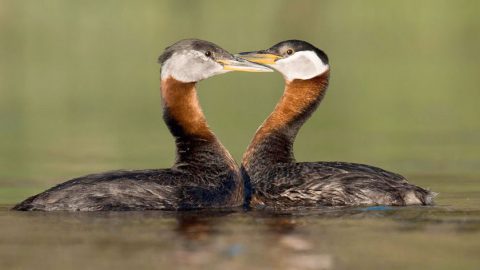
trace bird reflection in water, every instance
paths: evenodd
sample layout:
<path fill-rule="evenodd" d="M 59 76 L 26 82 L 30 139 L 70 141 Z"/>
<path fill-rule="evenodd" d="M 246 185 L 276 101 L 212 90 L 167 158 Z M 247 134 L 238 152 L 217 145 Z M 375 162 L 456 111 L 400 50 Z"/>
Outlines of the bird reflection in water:
<path fill-rule="evenodd" d="M 230 214 L 234 211 L 219 212 L 221 211 L 202 211 L 200 212 L 183 212 L 179 213 L 176 217 L 177 221 L 176 231 L 183 239 L 193 241 L 208 241 L 210 236 L 220 232 L 216 229 L 220 224 L 222 222 L 221 218 Z"/>
<path fill-rule="evenodd" d="M 175 231 L 178 236 L 180 246 L 176 248 L 174 253 L 176 262 L 180 268 L 185 267 L 186 269 L 200 267 L 207 267 L 211 265 L 216 265 L 226 263 L 224 259 L 229 259 L 229 252 L 232 245 L 220 241 L 223 233 L 221 230 L 224 222 L 223 218 L 235 212 L 236 211 L 197 211 L 193 212 L 179 212 L 176 216 L 177 223 L 175 229 Z"/>
<path fill-rule="evenodd" d="M 307 224 L 307 220 L 288 212 L 272 212 L 268 213 L 255 211 L 251 213 L 255 218 L 264 220 L 265 229 L 267 232 L 269 242 L 271 247 L 266 254 L 272 262 L 276 264 L 279 269 L 333 269 L 334 263 L 333 256 L 327 253 L 318 253 L 317 250 L 328 250 L 328 242 L 314 243 L 309 239 L 308 230 L 303 229 Z"/>

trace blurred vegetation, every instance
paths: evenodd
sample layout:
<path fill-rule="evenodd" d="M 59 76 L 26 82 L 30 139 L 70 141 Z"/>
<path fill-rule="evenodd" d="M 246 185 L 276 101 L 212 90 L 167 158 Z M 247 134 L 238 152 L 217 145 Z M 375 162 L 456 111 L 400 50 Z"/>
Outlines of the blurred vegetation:
<path fill-rule="evenodd" d="M 233 52 L 266 48 L 280 41 L 293 38 L 306 40 L 325 50 L 331 59 L 332 77 L 328 94 L 321 107 L 301 131 L 296 144 L 297 160 L 340 160 L 373 164 L 409 175 L 462 174 L 474 175 L 480 172 L 479 115 L 480 53 L 480 1 L 273 1 L 86 1 L 29 1 L 1 0 L 0 5 L 0 183 L 2 202 L 10 202 L 74 176 L 111 169 L 169 167 L 174 159 L 174 142 L 162 121 L 159 91 L 159 67 L 155 60 L 165 47 L 180 39 L 194 37 L 212 41 Z M 199 93 L 202 105 L 212 128 L 238 161 L 257 127 L 273 108 L 284 87 L 280 74 L 231 73 L 199 83 Z"/>

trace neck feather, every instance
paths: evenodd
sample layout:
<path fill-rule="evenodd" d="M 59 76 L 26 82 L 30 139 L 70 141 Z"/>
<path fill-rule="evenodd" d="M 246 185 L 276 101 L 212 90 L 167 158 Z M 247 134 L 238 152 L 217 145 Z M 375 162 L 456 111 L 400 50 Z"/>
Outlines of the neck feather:
<path fill-rule="evenodd" d="M 164 107 L 164 113 L 163 118 L 174 138 L 175 136 L 177 148 L 177 162 L 183 162 L 191 156 L 200 147 L 214 143 L 219 144 L 215 136 L 208 126 L 206 120 L 199 103 L 194 82 L 190 83 L 181 82 L 171 77 L 162 80 L 161 85 L 161 90 Z"/>
<path fill-rule="evenodd" d="M 329 71 L 327 71 L 316 77 L 306 80 L 294 80 L 286 82 L 284 93 L 274 110 L 257 131 L 243 158 L 243 165 L 248 164 L 254 161 L 257 162 L 260 160 L 270 163 L 285 163 L 294 161 L 293 148 L 293 143 L 298 132 L 301 127 L 317 108 L 323 97 L 328 86 L 329 76 Z"/>

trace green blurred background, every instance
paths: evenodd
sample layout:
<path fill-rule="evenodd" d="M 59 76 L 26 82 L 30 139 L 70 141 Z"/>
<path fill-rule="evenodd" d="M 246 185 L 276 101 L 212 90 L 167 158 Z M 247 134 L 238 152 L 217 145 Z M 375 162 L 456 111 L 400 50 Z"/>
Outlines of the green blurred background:
<path fill-rule="evenodd" d="M 368 163 L 405 174 L 421 186 L 425 178 L 440 176 L 452 180 L 448 182 L 428 182 L 429 187 L 440 191 L 455 187 L 454 177 L 475 177 L 480 175 L 480 106 L 480 21 L 478 1 L 240 1 L 32 1 L 1 0 L 0 5 L 0 203 L 12 204 L 27 196 L 72 177 L 103 170 L 168 167 L 174 160 L 174 143 L 162 120 L 159 90 L 159 66 L 155 60 L 165 47 L 180 39 L 194 37 L 212 41 L 232 52 L 266 48 L 280 41 L 293 38 L 306 40 L 323 49 L 330 56 L 332 71 L 331 83 L 325 102 L 301 131 L 295 146 L 297 160 L 337 160 Z M 238 161 L 256 129 L 273 108 L 284 88 L 280 74 L 230 73 L 199 83 L 199 96 L 209 124 Z M 476 181 L 473 187 L 479 190 L 480 182 Z"/>

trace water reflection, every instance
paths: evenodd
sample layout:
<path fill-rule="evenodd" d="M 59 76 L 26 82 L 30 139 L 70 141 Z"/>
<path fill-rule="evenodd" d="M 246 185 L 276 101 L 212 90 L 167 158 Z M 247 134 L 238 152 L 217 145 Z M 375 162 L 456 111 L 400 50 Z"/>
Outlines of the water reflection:
<path fill-rule="evenodd" d="M 177 226 L 176 231 L 180 234 L 185 236 L 198 233 L 201 234 L 210 234 L 214 232 L 214 228 L 222 223 L 223 218 L 235 213 L 240 213 L 241 209 L 237 210 L 221 209 L 223 210 L 203 210 L 183 212 L 179 212 L 171 213 L 171 216 L 177 220 Z M 198 236 L 194 236 L 193 239 L 199 238 Z"/>
<path fill-rule="evenodd" d="M 157 211 L 145 212 L 49 213 L 23 213 L 8 211 L 4 207 L 0 212 L 0 257 L 4 263 L 30 269 L 34 261 L 47 268 L 63 267 L 73 269 L 72 265 L 80 265 L 88 258 L 91 265 L 112 265 L 119 269 L 139 267 L 139 261 L 144 268 L 160 267 L 182 269 L 242 269 L 254 263 L 253 269 L 321 269 L 352 268 L 354 262 L 361 262 L 365 265 L 375 266 L 375 256 L 383 256 L 385 261 L 396 261 L 388 255 L 404 252 L 407 259 L 414 260 L 429 250 L 427 247 L 434 245 L 440 254 L 450 254 L 457 251 L 457 256 L 467 256 L 468 248 L 477 243 L 480 224 L 480 211 L 467 211 L 441 206 L 431 207 L 415 207 L 383 209 L 375 208 L 331 209 L 301 209 L 286 211 L 195 211 L 178 213 Z M 49 255 L 53 252 L 62 253 L 62 262 Z M 424 245 L 425 249 L 417 250 L 411 248 Z M 457 245 L 458 249 L 452 252 L 450 245 Z"/>
<path fill-rule="evenodd" d="M 195 211 L 175 213 L 174 216 L 176 224 L 172 231 L 176 234 L 176 244 L 173 253 L 173 257 L 178 267 L 188 269 L 200 267 L 207 267 L 226 260 L 239 254 L 241 250 L 241 246 L 237 244 L 225 244 L 221 240 L 224 236 L 225 232 L 222 228 L 225 226 L 224 222 L 227 216 L 236 213 L 236 211 L 225 211 Z"/>
<path fill-rule="evenodd" d="M 175 251 L 176 258 L 181 266 L 190 267 L 198 267 L 221 262 L 226 267 L 231 267 L 240 257 L 247 258 L 253 252 L 257 252 L 258 246 L 267 245 L 268 249 L 262 249 L 260 254 L 266 262 L 275 265 L 276 269 L 332 269 L 334 265 L 333 255 L 323 252 L 319 253 L 316 247 L 323 245 L 320 241 L 316 243 L 309 239 L 308 235 L 301 227 L 308 225 L 303 218 L 288 212 L 274 212 L 252 211 L 247 213 L 237 212 L 197 212 L 177 213 L 175 217 L 177 222 L 175 230 L 181 240 L 181 247 Z M 229 222 L 229 215 L 233 215 L 233 219 L 246 215 L 249 219 L 247 225 L 260 224 L 260 228 L 255 229 L 263 232 L 260 243 L 254 241 L 243 239 L 237 239 L 225 242 L 219 239 L 226 238 L 240 232 L 225 230 Z"/>
<path fill-rule="evenodd" d="M 328 237 L 322 229 L 322 225 L 316 228 L 315 237 L 312 238 L 308 229 L 309 225 L 308 216 L 319 216 L 319 213 L 314 211 L 296 211 L 291 209 L 288 211 L 253 211 L 248 214 L 255 220 L 260 220 L 265 232 L 265 241 L 268 243 L 269 249 L 264 251 L 264 255 L 272 261 L 280 269 L 333 269 L 334 265 L 334 256 L 329 252 L 328 241 Z M 327 240 L 323 241 L 325 235 Z"/>
<path fill-rule="evenodd" d="M 179 215 L 177 218 L 177 226 L 175 231 L 179 234 L 179 236 L 184 238 L 190 241 L 200 241 L 208 239 L 214 232 L 214 226 L 219 226 L 219 222 L 212 223 L 212 217 L 200 217 L 196 214 L 192 215 Z"/>

